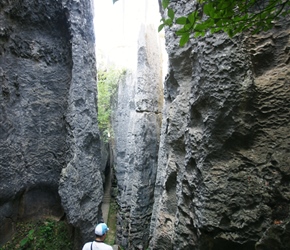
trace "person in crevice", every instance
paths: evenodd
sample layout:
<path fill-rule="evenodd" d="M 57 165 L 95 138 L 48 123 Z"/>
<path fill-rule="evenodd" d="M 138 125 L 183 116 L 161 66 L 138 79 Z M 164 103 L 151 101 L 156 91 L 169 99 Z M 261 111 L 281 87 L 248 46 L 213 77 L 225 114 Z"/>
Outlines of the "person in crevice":
<path fill-rule="evenodd" d="M 105 243 L 104 242 L 107 233 L 109 229 L 105 223 L 100 223 L 95 227 L 95 231 L 96 239 L 92 242 L 88 242 L 83 246 L 82 250 L 113 250 L 113 248 L 109 245 Z"/>

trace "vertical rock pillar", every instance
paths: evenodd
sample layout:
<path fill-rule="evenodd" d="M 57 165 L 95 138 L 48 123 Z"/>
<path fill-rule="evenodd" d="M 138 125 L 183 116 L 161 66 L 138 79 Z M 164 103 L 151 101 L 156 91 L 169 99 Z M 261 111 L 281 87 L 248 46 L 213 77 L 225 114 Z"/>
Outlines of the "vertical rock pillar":
<path fill-rule="evenodd" d="M 69 222 L 79 229 L 82 240 L 86 240 L 94 237 L 93 228 L 100 215 L 99 207 L 102 200 L 103 182 L 100 172 L 100 142 L 97 124 L 96 79 L 92 1 L 66 0 L 49 0 L 45 1 L 29 0 L 14 1 L 4 0 L 0 2 L 0 165 L 0 245 L 8 240 L 13 234 L 16 222 L 20 220 L 28 220 L 46 216 L 60 218 L 66 214 Z"/>
<path fill-rule="evenodd" d="M 66 16 L 67 12 L 63 7 L 61 1 L 36 1 L 32 0 L 14 1 L 3 0 L 0 4 L 0 246 L 12 237 L 15 232 L 16 222 L 46 217 L 62 218 L 63 214 L 58 189 L 59 180 L 61 169 L 66 165 L 66 154 L 68 147 L 66 139 L 67 135 L 65 116 L 67 111 L 67 101 L 70 85 L 72 64 L 69 23 Z"/>
<path fill-rule="evenodd" d="M 117 243 L 128 249 L 142 249 L 146 247 L 149 239 L 149 228 L 152 210 L 154 188 L 157 166 L 157 159 L 159 143 L 162 104 L 163 100 L 162 75 L 162 63 L 159 45 L 155 28 L 151 26 L 142 26 L 138 42 L 138 63 L 136 72 L 127 72 L 125 79 L 119 86 L 117 109 L 115 113 L 115 135 L 116 175 L 118 183 L 118 201 L 119 209 L 117 227 Z"/>
<path fill-rule="evenodd" d="M 231 40 L 226 34 L 207 35 L 196 39 L 192 37 L 184 47 L 179 47 L 179 40 L 174 33 L 178 27 L 174 26 L 166 29 L 166 41 L 169 58 L 169 73 L 165 83 L 165 97 L 155 194 L 155 199 L 151 225 L 150 249 L 197 249 L 201 250 L 230 249 L 254 249 L 256 244 L 268 228 L 267 234 L 259 243 L 259 249 L 263 249 L 274 240 L 275 246 L 280 245 L 282 249 L 287 249 L 287 231 L 289 227 L 289 206 L 290 202 L 289 169 L 290 116 L 289 65 L 289 19 L 288 22 L 277 23 L 271 31 L 254 36 L 238 36 Z M 174 8 L 177 17 L 187 15 L 194 7 L 195 1 L 170 1 L 170 8 Z M 279 232 L 281 239 L 274 239 L 273 232 Z"/>
<path fill-rule="evenodd" d="M 82 242 L 89 240 L 94 238 L 94 227 L 101 217 L 101 205 L 103 194 L 103 182 L 101 174 L 101 152 L 99 132 L 97 124 L 96 73 L 93 22 L 93 10 L 92 1 L 84 1 L 72 0 L 68 1 L 63 1 L 64 7 L 68 9 L 68 18 L 70 25 L 72 53 L 72 63 L 71 80 L 68 99 L 68 110 L 66 115 L 67 127 L 67 141 L 69 148 L 67 155 L 67 164 L 62 170 L 60 181 L 59 190 L 60 197 L 69 222 L 79 229 Z"/>

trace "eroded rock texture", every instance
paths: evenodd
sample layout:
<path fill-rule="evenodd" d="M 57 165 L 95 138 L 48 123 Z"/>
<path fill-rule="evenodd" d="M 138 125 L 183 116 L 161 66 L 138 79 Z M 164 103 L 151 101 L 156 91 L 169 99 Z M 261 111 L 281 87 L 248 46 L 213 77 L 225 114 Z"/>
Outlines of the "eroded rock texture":
<path fill-rule="evenodd" d="M 118 203 L 120 210 L 118 214 L 117 231 L 117 239 L 118 243 L 127 249 L 143 249 L 148 243 L 149 229 L 153 203 L 154 186 L 156 175 L 161 118 L 162 98 L 162 72 L 160 66 L 162 64 L 156 31 L 152 26 L 143 26 L 140 32 L 138 48 L 138 61 L 137 72 L 127 72 L 124 81 L 119 84 L 117 109 L 115 113 L 115 134 L 116 176 L 118 183 L 119 194 L 118 195 Z"/>
<path fill-rule="evenodd" d="M 103 191 L 103 181 L 100 169 L 105 169 L 101 164 L 101 151 L 99 133 L 97 125 L 96 98 L 96 75 L 93 28 L 92 17 L 92 1 L 83 1 L 73 0 L 63 4 L 70 10 L 69 15 L 69 20 L 72 37 L 71 43 L 72 53 L 72 75 L 68 99 L 68 107 L 66 120 L 68 124 L 67 142 L 70 147 L 68 153 L 66 166 L 62 171 L 62 175 L 60 180 L 59 193 L 61 197 L 63 206 L 70 222 L 80 230 L 83 240 L 88 240 L 94 238 L 94 227 L 101 217 L 101 213 L 100 206 L 102 201 Z"/>
<path fill-rule="evenodd" d="M 180 48 L 174 32 L 175 27 L 166 30 L 167 48 L 169 56 L 169 73 L 165 82 L 165 100 L 161 136 L 157 177 L 155 191 L 155 200 L 151 226 L 151 234 L 150 249 L 197 249 L 201 250 L 218 249 L 255 249 L 255 245 L 263 235 L 265 231 L 274 225 L 281 228 L 283 239 L 289 237 L 289 225 L 283 224 L 289 215 L 290 189 L 290 156 L 289 147 L 290 139 L 289 114 L 290 108 L 289 21 L 282 25 L 278 24 L 270 32 L 251 37 L 230 39 L 224 34 L 208 35 L 202 38 L 194 39 L 184 47 Z M 176 10 L 178 15 L 188 14 L 193 7 L 194 1 L 172 1 L 169 6 Z M 260 242 L 259 249 L 269 249 Z M 290 246 L 284 242 L 284 249 Z"/>
<path fill-rule="evenodd" d="M 0 4 L 0 162 L 0 244 L 4 243 L 12 235 L 15 221 L 35 218 L 41 216 L 55 216 L 60 218 L 65 212 L 68 217 L 68 221 L 81 231 L 81 235 L 93 236 L 92 232 L 93 224 L 97 221 L 98 209 L 102 195 L 102 181 L 99 169 L 99 142 L 98 129 L 96 123 L 96 98 L 94 45 L 91 6 L 91 2 L 70 0 L 57 1 L 19 0 L 14 1 L 2 0 Z M 61 184 L 59 188 L 59 182 L 62 169 Z"/>

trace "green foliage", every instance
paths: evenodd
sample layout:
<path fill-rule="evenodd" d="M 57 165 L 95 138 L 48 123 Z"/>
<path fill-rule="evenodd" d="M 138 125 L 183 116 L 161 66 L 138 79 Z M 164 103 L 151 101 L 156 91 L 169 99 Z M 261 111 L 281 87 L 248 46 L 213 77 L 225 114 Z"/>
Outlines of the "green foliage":
<path fill-rule="evenodd" d="M 102 137 L 105 142 L 108 142 L 110 136 L 113 136 L 113 133 L 111 123 L 112 109 L 112 105 L 117 95 L 118 85 L 120 80 L 125 73 L 125 71 L 111 68 L 111 69 L 102 70 L 98 70 L 98 81 L 97 85 L 98 89 L 98 122 L 99 128 L 101 132 Z"/>
<path fill-rule="evenodd" d="M 35 231 L 32 229 L 28 232 L 28 235 L 20 241 L 20 245 L 22 248 L 28 245 L 33 241 L 34 237 L 33 235 Z"/>
<path fill-rule="evenodd" d="M 71 235 L 67 224 L 63 221 L 57 221 L 50 219 L 42 221 L 38 221 L 26 223 L 18 223 L 16 226 L 16 234 L 12 240 L 0 248 L 0 250 L 39 250 L 37 249 L 46 250 L 58 249 L 67 250 L 72 250 L 72 244 Z"/>
<path fill-rule="evenodd" d="M 252 34 L 254 34 L 271 29 L 276 21 L 282 17 L 289 16 L 290 12 L 290 0 L 270 0 L 266 1 L 262 0 L 197 0 L 194 10 L 186 16 L 176 17 L 176 16 L 172 8 L 170 8 L 170 0 L 162 0 L 162 6 L 167 14 L 167 18 L 162 18 L 158 31 L 160 31 L 166 26 L 171 26 L 175 23 L 181 27 L 175 32 L 180 38 L 180 46 L 184 46 L 189 40 L 191 33 L 196 37 L 200 36 L 204 36 L 206 32 L 216 33 L 222 31 L 226 33 L 231 37 L 241 32 L 248 31 Z"/>

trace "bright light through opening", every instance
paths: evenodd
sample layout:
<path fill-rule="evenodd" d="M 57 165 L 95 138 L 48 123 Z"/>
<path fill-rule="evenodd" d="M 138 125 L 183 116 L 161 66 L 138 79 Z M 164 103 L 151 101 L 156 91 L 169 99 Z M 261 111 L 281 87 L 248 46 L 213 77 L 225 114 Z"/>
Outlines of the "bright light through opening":
<path fill-rule="evenodd" d="M 96 42 L 97 64 L 112 65 L 129 69 L 135 69 L 137 61 L 137 54 L 138 38 L 141 25 L 154 25 L 157 31 L 161 17 L 160 16 L 158 2 L 157 0 L 120 0 L 113 4 L 113 0 L 94 0 L 94 22 Z M 162 34 L 158 33 L 157 36 L 162 39 Z"/>

